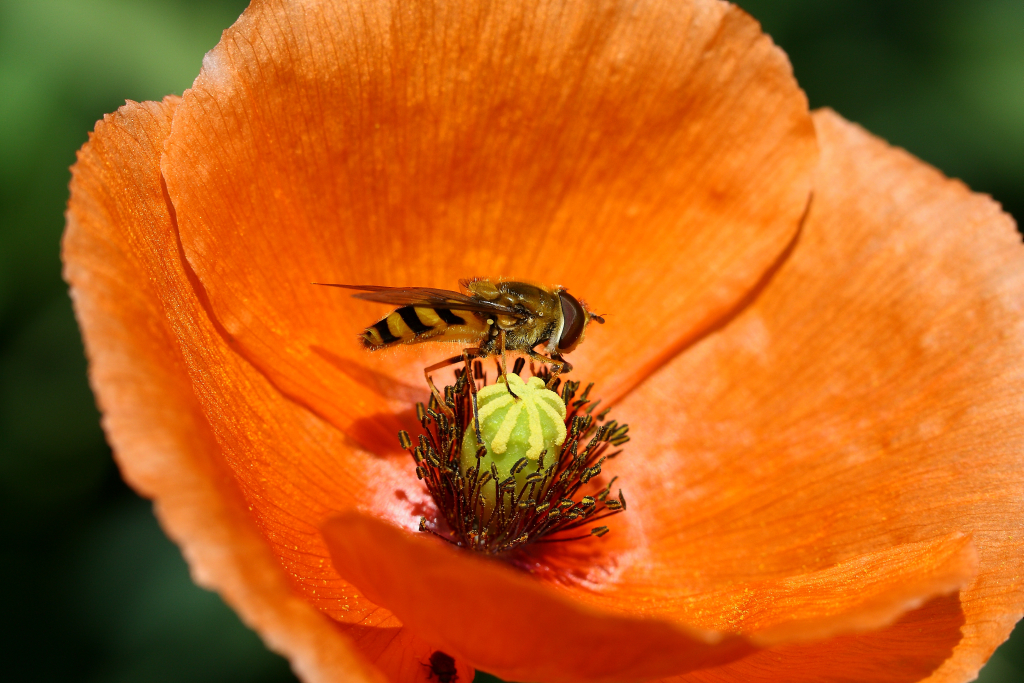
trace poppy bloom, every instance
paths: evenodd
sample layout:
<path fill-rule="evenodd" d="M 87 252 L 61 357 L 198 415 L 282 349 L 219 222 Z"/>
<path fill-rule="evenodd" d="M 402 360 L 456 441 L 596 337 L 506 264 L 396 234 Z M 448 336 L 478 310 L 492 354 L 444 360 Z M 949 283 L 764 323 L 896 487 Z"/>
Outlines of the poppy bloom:
<path fill-rule="evenodd" d="M 165 531 L 180 544 L 198 583 L 216 590 L 306 681 L 425 681 L 444 658 L 446 678 L 470 681 L 474 666 L 517 681 L 967 681 L 974 675 L 1022 614 L 1024 478 L 1024 254 L 1012 221 L 992 202 L 826 110 L 810 114 L 785 57 L 741 10 L 718 0 L 479 3 L 259 0 L 226 32 L 185 97 L 125 106 L 99 123 L 74 168 L 63 255 L 106 431 L 126 480 L 154 502 Z M 310 282 L 450 287 L 472 274 L 563 284 L 608 318 L 573 355 L 574 374 L 589 380 L 634 436 L 627 453 L 613 463 L 630 503 L 604 536 L 534 554 L 525 570 L 454 548 L 414 529 L 431 504 L 395 434 L 416 424 L 412 404 L 427 397 L 420 368 L 439 357 L 436 347 L 382 357 L 361 350 L 356 336 L 382 310 Z"/>

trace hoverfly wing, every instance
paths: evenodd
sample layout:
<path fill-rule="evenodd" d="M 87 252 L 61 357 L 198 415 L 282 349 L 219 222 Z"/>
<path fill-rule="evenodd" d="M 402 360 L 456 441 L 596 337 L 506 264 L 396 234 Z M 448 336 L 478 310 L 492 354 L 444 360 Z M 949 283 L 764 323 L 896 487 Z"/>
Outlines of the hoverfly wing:
<path fill-rule="evenodd" d="M 364 300 L 403 306 L 408 305 L 446 308 L 453 310 L 461 310 L 510 315 L 517 315 L 516 311 L 509 307 L 453 291 L 440 289 L 417 287 L 392 287 L 369 285 L 350 285 L 326 283 L 312 283 L 320 285 L 360 291 L 352 297 Z"/>

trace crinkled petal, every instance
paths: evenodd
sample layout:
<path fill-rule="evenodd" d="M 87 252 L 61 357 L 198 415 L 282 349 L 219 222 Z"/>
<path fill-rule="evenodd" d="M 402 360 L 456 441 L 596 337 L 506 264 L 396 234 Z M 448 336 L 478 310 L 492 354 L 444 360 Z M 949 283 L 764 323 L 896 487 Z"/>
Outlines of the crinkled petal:
<path fill-rule="evenodd" d="M 561 284 L 609 317 L 606 326 L 593 325 L 573 362 L 588 376 L 603 378 L 608 399 L 621 395 L 741 300 L 791 242 L 807 203 L 817 153 L 812 123 L 785 56 L 741 9 L 717 0 L 572 1 L 543 0 L 509 3 L 265 0 L 255 2 L 210 54 L 175 118 L 162 167 L 178 217 L 185 253 L 208 294 L 212 312 L 244 355 L 281 389 L 376 453 L 395 449 L 396 414 L 426 395 L 420 367 L 452 354 L 438 346 L 372 355 L 362 350 L 357 334 L 389 311 L 311 282 L 457 288 L 457 279 L 479 275 Z"/>
<path fill-rule="evenodd" d="M 183 260 L 159 172 L 159 157 L 178 100 L 172 97 L 163 103 L 129 104 L 99 123 L 75 165 L 64 242 L 65 269 L 90 361 L 90 378 L 103 414 L 104 427 L 124 476 L 142 494 L 153 498 L 162 526 L 181 546 L 198 583 L 218 591 L 272 648 L 286 655 L 305 681 L 385 681 L 366 660 L 372 661 L 393 681 L 419 680 L 432 648 L 402 627 L 393 616 L 368 601 L 334 573 L 316 526 L 317 517 L 327 518 L 339 502 L 358 500 L 371 473 L 341 468 L 314 480 L 313 473 L 298 473 L 296 464 L 351 448 L 340 434 L 286 399 L 237 354 L 205 313 L 202 292 Z M 261 496 L 276 500 L 273 507 L 258 506 Z"/>
<path fill-rule="evenodd" d="M 770 661 L 799 681 L 852 680 L 841 671 L 876 671 L 892 680 L 968 681 L 1010 632 L 1024 609 L 1020 579 L 1024 566 L 1024 419 L 1024 247 L 1012 221 L 995 203 L 826 111 L 815 117 L 822 153 L 811 210 L 795 248 L 749 307 L 663 368 L 620 406 L 616 416 L 637 424 L 628 465 L 619 463 L 632 513 L 638 517 L 637 551 L 614 580 L 598 589 L 601 602 L 638 601 L 644 592 L 656 597 L 655 612 L 691 600 L 702 608 L 694 625 L 718 629 L 733 621 L 745 632 L 779 598 L 767 592 L 750 604 L 729 602 L 721 587 L 750 585 L 794 574 L 810 574 L 866 555 L 968 537 L 977 557 L 977 574 L 960 590 L 958 610 L 949 604 L 920 629 L 921 640 L 900 627 L 850 639 L 830 657 L 832 645 L 782 648 L 681 680 L 724 681 L 779 680 L 764 667 Z M 811 581 L 800 590 L 820 608 L 849 598 Z"/>
<path fill-rule="evenodd" d="M 560 683 L 639 681 L 710 667 L 746 656 L 759 647 L 824 639 L 832 635 L 881 628 L 935 596 L 957 592 L 974 574 L 977 562 L 970 541 L 962 534 L 870 553 L 817 572 L 724 586 L 717 591 L 680 598 L 673 585 L 626 587 L 620 593 L 632 593 L 634 600 L 605 600 L 578 586 L 551 584 L 500 563 L 447 547 L 438 539 L 417 537 L 353 510 L 327 522 L 325 533 L 335 566 L 343 576 L 423 636 L 481 668 L 511 680 L 539 680 Z M 711 622 L 719 631 L 705 628 Z"/>
<path fill-rule="evenodd" d="M 961 638 L 960 629 L 966 622 L 957 595 L 936 597 L 919 608 L 909 612 L 891 626 L 868 633 L 839 636 L 820 642 L 785 645 L 762 650 L 733 665 L 708 669 L 691 674 L 663 680 L 678 683 L 775 683 L 782 681 L 789 683 L 916 683 L 927 679 L 951 654 Z"/>
<path fill-rule="evenodd" d="M 706 668 L 684 648 L 659 648 L 680 658 L 662 662 L 639 649 L 654 641 L 642 628 L 621 628 L 617 647 L 596 647 L 595 667 L 614 679 L 643 678 L 622 661 L 693 670 L 678 680 L 913 681 L 969 680 L 1019 618 L 1024 435 L 1019 398 L 1024 388 L 1024 267 L 1019 234 L 995 204 L 827 112 L 816 118 L 823 154 L 813 203 L 797 245 L 742 311 L 654 375 L 616 409 L 614 416 L 633 424 L 634 440 L 606 469 L 620 475 L 630 509 L 610 523 L 613 532 L 584 551 L 537 557 L 535 575 L 578 608 L 582 602 L 597 612 L 553 620 L 555 597 L 538 589 L 528 597 L 496 569 L 474 572 L 459 555 L 417 563 L 430 576 L 440 566 L 450 593 L 469 592 L 515 603 L 558 633 L 624 617 L 680 626 L 688 633 L 740 634 L 763 650 L 729 663 Z M 332 522 L 330 543 L 339 571 L 405 620 L 486 669 L 515 674 L 528 658 L 524 653 L 504 670 L 482 637 L 451 625 L 470 618 L 471 610 L 441 612 L 428 600 L 413 601 L 386 572 L 370 572 L 339 556 L 341 547 L 361 549 L 348 555 L 363 563 L 375 552 L 348 528 L 358 525 L 349 516 Z"/>
<path fill-rule="evenodd" d="M 596 609 L 498 561 L 448 546 L 438 539 L 415 535 L 368 515 L 351 510 L 329 521 L 324 530 L 336 568 L 370 597 L 394 610 L 406 624 L 443 648 L 507 680 L 534 680 L 554 683 L 633 682 L 730 661 L 755 650 L 747 640 L 657 619 L 644 619 L 638 609 L 622 615 Z"/>

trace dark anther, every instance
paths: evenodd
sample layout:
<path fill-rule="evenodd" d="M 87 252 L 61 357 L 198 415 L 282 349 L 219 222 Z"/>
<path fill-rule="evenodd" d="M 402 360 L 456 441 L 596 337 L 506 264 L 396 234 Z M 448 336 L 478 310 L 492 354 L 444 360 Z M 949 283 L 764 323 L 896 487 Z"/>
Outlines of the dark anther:
<path fill-rule="evenodd" d="M 566 380 L 562 388 L 562 397 L 567 406 L 570 405 L 571 402 L 576 390 L 578 389 L 579 383 L 574 381 Z"/>
<path fill-rule="evenodd" d="M 592 467 L 584 469 L 580 476 L 581 482 L 585 484 L 589 482 L 589 480 L 601 473 L 601 466 L 602 465 L 598 464 Z"/>
<path fill-rule="evenodd" d="M 416 472 L 418 479 L 422 480 L 423 478 L 427 476 L 428 472 L 425 467 L 417 467 Z"/>
<path fill-rule="evenodd" d="M 425 421 L 426 417 L 426 410 L 424 405 L 422 402 L 418 402 L 415 407 L 416 407 L 417 418 L 421 423 Z"/>
<path fill-rule="evenodd" d="M 523 457 L 516 462 L 511 468 L 510 473 L 514 475 L 519 473 L 523 468 L 525 468 L 529 461 L 527 457 Z"/>
<path fill-rule="evenodd" d="M 590 426 L 591 420 L 590 416 L 585 415 L 581 415 L 573 418 L 571 426 L 571 433 L 574 438 L 586 430 Z"/>
<path fill-rule="evenodd" d="M 616 481 L 618 477 L 616 476 L 611 479 L 606 487 L 597 494 L 596 498 L 600 501 L 605 501 L 610 493 L 611 489 L 611 485 Z"/>
<path fill-rule="evenodd" d="M 591 530 L 591 534 L 595 536 L 600 537 L 608 533 L 609 529 L 607 526 L 599 526 L 601 527 L 596 527 Z"/>
<path fill-rule="evenodd" d="M 408 450 L 411 446 L 411 440 L 409 434 L 404 429 L 399 432 L 399 441 L 402 448 Z"/>
<path fill-rule="evenodd" d="M 517 538 L 504 544 L 499 548 L 499 552 L 506 552 L 515 548 L 516 547 L 525 543 L 529 540 L 529 533 L 525 533 Z"/>

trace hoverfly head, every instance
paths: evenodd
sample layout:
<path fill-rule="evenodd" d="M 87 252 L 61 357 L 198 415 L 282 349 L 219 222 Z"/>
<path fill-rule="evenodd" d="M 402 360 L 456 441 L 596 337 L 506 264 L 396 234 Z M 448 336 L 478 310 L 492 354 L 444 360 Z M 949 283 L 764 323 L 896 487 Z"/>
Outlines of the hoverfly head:
<path fill-rule="evenodd" d="M 558 335 L 557 350 L 559 354 L 571 352 L 582 342 L 587 324 L 591 319 L 601 324 L 605 322 L 602 316 L 590 312 L 585 303 L 578 300 L 565 290 L 561 288 L 558 292 L 562 314 L 562 324 Z"/>

